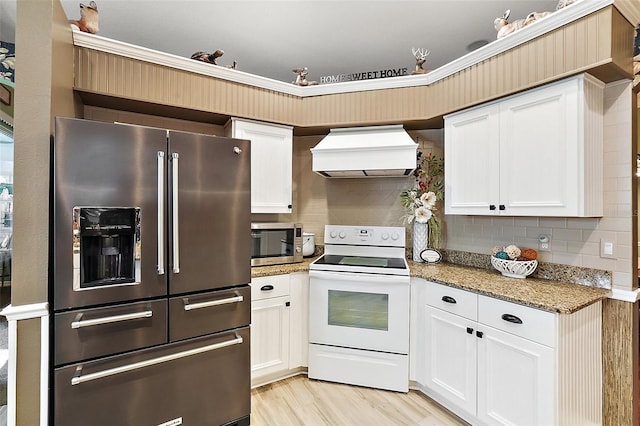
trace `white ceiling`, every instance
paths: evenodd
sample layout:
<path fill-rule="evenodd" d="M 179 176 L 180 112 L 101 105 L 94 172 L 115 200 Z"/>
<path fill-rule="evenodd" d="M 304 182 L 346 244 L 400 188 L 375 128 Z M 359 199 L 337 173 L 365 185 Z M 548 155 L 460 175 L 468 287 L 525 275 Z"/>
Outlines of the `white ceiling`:
<path fill-rule="evenodd" d="M 523 18 L 531 11 L 554 11 L 558 0 L 440 0 L 400 1 L 360 0 L 340 1 L 322 0 L 256 1 L 234 0 L 96 0 L 100 16 L 100 36 L 186 57 L 197 51 L 225 50 L 225 55 L 218 59 L 218 64 L 229 65 L 235 60 L 242 71 L 287 82 L 295 80 L 292 68 L 309 67 L 309 80 L 319 80 L 324 76 L 403 68 L 414 69 L 415 61 L 411 51 L 412 47 L 426 48 L 431 51 L 424 68 L 434 69 L 468 53 L 468 45 L 479 40 L 494 41 L 497 35 L 492 22 L 508 8 L 513 19 Z M 0 0 L 0 40 L 10 41 L 15 20 L 15 0 Z M 61 0 L 63 7 L 69 19 L 79 19 L 79 0 Z M 17 61 L 21 52 L 17 45 Z"/>

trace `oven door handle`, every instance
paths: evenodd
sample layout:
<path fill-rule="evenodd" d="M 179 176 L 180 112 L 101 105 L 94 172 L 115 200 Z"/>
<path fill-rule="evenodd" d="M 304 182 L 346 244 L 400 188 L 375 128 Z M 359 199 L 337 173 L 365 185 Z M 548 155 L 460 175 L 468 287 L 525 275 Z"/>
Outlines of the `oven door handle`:
<path fill-rule="evenodd" d="M 90 326 L 107 324 L 112 323 L 145 318 L 149 318 L 153 316 L 153 311 L 147 309 L 147 311 L 125 314 L 106 317 L 98 318 L 87 320 L 80 320 L 83 314 L 81 313 L 77 315 L 75 320 L 71 324 L 71 329 L 77 329 Z"/>
<path fill-rule="evenodd" d="M 184 306 L 184 311 L 188 311 L 198 309 L 210 307 L 222 305 L 234 303 L 239 303 L 244 301 L 244 298 L 241 294 L 236 296 L 217 300 L 195 303 L 190 303 L 188 298 L 183 298 Z"/>
<path fill-rule="evenodd" d="M 243 338 L 235 333 L 235 338 L 230 340 L 172 354 L 121 366 L 84 375 L 82 375 L 82 364 L 76 368 L 76 374 L 71 380 L 71 385 L 75 385 L 103 378 L 144 368 L 187 357 L 243 343 Z"/>
<path fill-rule="evenodd" d="M 162 151 L 157 151 L 157 222 L 157 274 L 162 276 L 165 272 L 164 267 L 165 266 L 164 261 L 164 161 L 165 153 Z"/>
<path fill-rule="evenodd" d="M 326 279 L 335 279 L 337 278 L 343 281 L 360 282 L 365 281 L 377 283 L 375 282 L 394 284 L 396 283 L 401 284 L 407 283 L 409 279 L 409 276 L 360 273 L 344 272 L 309 270 L 309 278 Z"/>

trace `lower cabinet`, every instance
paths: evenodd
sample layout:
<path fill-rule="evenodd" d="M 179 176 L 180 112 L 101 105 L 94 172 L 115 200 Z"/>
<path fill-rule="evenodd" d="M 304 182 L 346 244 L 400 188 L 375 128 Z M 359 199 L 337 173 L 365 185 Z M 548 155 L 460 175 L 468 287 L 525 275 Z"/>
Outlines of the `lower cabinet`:
<path fill-rule="evenodd" d="M 252 386 L 258 386 L 281 378 L 307 364 L 307 353 L 308 339 L 307 324 L 308 274 L 304 273 L 291 274 L 254 278 L 251 283 L 252 304 L 251 315 L 251 372 Z"/>
<path fill-rule="evenodd" d="M 471 424 L 508 425 L 600 424 L 602 416 L 601 327 L 601 304 L 597 303 L 568 316 L 539 310 L 414 278 L 415 293 L 419 299 L 416 319 L 414 379 L 422 391 Z"/>

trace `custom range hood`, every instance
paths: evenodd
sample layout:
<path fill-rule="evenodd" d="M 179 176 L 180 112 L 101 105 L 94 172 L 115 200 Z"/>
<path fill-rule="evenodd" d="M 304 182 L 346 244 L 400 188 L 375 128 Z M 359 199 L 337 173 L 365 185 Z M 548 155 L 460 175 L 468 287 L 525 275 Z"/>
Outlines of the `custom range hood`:
<path fill-rule="evenodd" d="M 401 125 L 391 125 L 387 126 L 378 126 L 334 129 L 312 149 L 312 170 L 322 176 L 334 178 L 398 177 L 405 177 L 410 175 L 416 167 L 416 157 L 417 145 Z"/>

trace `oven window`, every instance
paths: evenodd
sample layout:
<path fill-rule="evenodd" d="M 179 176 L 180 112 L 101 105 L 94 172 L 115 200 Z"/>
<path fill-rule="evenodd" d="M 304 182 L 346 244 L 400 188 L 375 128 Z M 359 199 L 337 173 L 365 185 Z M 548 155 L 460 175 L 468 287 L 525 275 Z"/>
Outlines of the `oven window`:
<path fill-rule="evenodd" d="M 329 290 L 328 293 L 328 323 L 329 325 L 388 331 L 388 294 Z"/>

